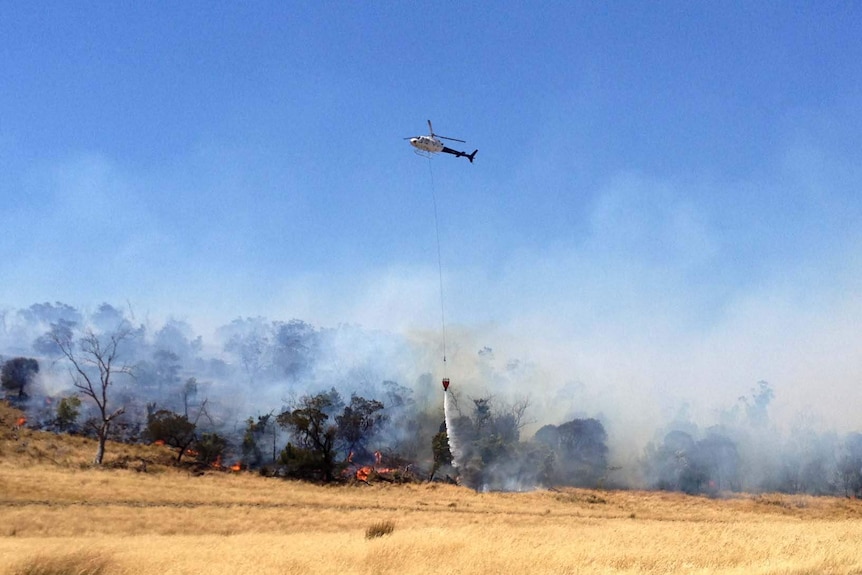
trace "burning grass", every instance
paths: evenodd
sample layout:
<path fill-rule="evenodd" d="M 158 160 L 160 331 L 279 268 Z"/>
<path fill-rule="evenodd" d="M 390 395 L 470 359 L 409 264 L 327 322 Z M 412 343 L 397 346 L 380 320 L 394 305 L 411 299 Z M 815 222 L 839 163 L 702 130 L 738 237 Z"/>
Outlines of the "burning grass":
<path fill-rule="evenodd" d="M 106 469 L 91 468 L 92 445 L 79 439 L 6 428 L 0 446 L 0 558 L 0 575 L 72 573 L 150 574 L 319 573 L 424 575 L 430 570 L 441 573 L 690 573 L 747 574 L 862 573 L 862 502 L 856 500 L 776 495 L 734 495 L 720 500 L 675 493 L 566 489 L 517 493 L 478 493 L 454 485 L 369 483 L 330 487 L 266 478 L 247 472 L 210 471 L 200 476 L 169 466 L 171 452 L 165 447 L 108 446 Z M 143 457 L 155 461 L 145 470 L 118 463 Z M 160 452 L 165 452 L 169 464 L 157 463 Z"/>

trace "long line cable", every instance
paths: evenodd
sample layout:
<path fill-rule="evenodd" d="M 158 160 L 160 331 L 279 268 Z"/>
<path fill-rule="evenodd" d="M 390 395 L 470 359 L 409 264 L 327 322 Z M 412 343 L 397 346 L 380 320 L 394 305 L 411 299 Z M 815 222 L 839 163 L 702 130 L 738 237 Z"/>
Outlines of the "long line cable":
<path fill-rule="evenodd" d="M 440 298 L 441 320 L 441 324 L 444 378 L 446 375 L 446 332 L 445 311 L 443 281 L 442 261 L 440 236 L 437 203 L 431 157 L 429 156 L 428 161 L 431 186 L 431 194 L 433 207 L 437 249 L 438 270 Z"/>
<path fill-rule="evenodd" d="M 437 202 L 431 158 L 429 155 L 429 170 L 431 185 L 431 193 L 434 215 L 435 230 L 437 247 L 438 271 L 440 296 L 441 326 L 443 361 L 444 403 L 444 418 L 448 442 L 453 466 L 457 468 L 461 467 L 462 453 L 460 447 L 460 443 L 457 439 L 452 419 L 454 415 L 453 410 L 450 406 L 451 395 L 446 386 L 448 382 L 446 358 L 446 335 L 445 306 L 443 280 L 441 248 Z"/>

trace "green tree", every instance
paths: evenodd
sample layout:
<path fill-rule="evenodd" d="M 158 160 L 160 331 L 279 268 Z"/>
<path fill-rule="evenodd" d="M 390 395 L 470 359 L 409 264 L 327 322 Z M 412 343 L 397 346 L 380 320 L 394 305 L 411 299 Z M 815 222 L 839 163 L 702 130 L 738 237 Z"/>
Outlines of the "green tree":
<path fill-rule="evenodd" d="M 61 399 L 58 404 L 56 410 L 56 424 L 58 429 L 62 432 L 69 432 L 75 429 L 80 412 L 81 400 L 76 396 L 69 396 Z"/>
<path fill-rule="evenodd" d="M 536 431 L 535 441 L 550 448 L 554 455 L 554 472 L 551 476 L 552 484 L 591 487 L 596 486 L 606 474 L 608 468 L 607 459 L 608 449 L 606 445 L 607 435 L 602 423 L 595 419 L 574 419 L 559 426 L 547 425 Z"/>
<path fill-rule="evenodd" d="M 39 364 L 36 359 L 21 357 L 16 357 L 5 362 L 0 370 L 0 383 L 4 389 L 17 392 L 18 399 L 25 399 L 27 395 L 24 390 L 27 385 L 31 383 L 35 376 L 39 371 Z"/>
<path fill-rule="evenodd" d="M 300 400 L 297 408 L 281 413 L 276 419 L 279 425 L 287 430 L 295 443 L 290 443 L 282 453 L 280 462 L 287 467 L 288 475 L 310 479 L 319 479 L 325 482 L 331 482 L 336 476 L 336 452 L 335 445 L 338 432 L 338 427 L 330 422 L 330 414 L 340 401 L 338 393 L 334 389 L 327 393 L 303 396 Z"/>
<path fill-rule="evenodd" d="M 368 445 L 377 430 L 386 420 L 383 403 L 376 400 L 370 400 L 353 394 L 349 405 L 345 406 L 343 412 L 335 418 L 338 430 L 338 438 L 342 440 L 346 451 L 351 452 L 360 457 L 366 457 L 369 453 Z"/>
<path fill-rule="evenodd" d="M 193 444 L 193 448 L 197 453 L 197 459 L 201 462 L 210 465 L 217 463 L 221 458 L 227 447 L 227 440 L 216 433 L 203 433 L 199 439 Z"/>
<path fill-rule="evenodd" d="M 452 465 L 453 459 L 451 452 L 444 422 L 440 427 L 440 431 L 432 438 L 432 451 L 433 459 L 432 468 L 429 480 L 433 480 L 435 475 L 442 467 Z"/>
<path fill-rule="evenodd" d="M 243 456 L 243 462 L 247 467 L 252 468 L 258 467 L 262 465 L 264 461 L 264 454 L 262 445 L 265 440 L 272 439 L 272 457 L 271 461 L 276 459 L 276 446 L 275 442 L 277 434 L 276 431 L 275 419 L 271 413 L 260 416 L 256 419 L 249 417 L 246 421 L 246 429 L 244 433 L 241 447 Z"/>
<path fill-rule="evenodd" d="M 196 423 L 189 420 L 187 416 L 178 414 L 165 409 L 156 411 L 148 416 L 146 435 L 151 441 L 162 441 L 167 445 L 177 449 L 176 464 L 180 463 L 183 456 L 197 439 L 196 432 Z"/>

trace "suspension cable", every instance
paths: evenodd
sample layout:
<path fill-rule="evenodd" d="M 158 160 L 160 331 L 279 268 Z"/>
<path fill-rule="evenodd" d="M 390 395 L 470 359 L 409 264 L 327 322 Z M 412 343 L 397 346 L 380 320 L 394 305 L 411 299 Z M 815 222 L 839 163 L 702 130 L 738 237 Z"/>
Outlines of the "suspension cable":
<path fill-rule="evenodd" d="M 444 379 L 446 376 L 446 329 L 443 281 L 441 247 L 437 203 L 431 158 L 429 155 L 428 161 L 431 186 L 431 192 L 434 215 L 434 221 L 436 237 L 439 284 L 441 317 L 441 324 Z"/>

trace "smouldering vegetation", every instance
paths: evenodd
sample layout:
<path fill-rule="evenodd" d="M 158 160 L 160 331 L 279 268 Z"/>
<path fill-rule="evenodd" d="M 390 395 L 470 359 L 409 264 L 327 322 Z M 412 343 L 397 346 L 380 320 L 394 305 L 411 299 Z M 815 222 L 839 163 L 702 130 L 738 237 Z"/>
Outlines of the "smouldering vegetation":
<path fill-rule="evenodd" d="M 578 390 L 547 379 L 540 371 L 500 369 L 520 365 L 516 358 L 496 357 L 493 348 L 461 349 L 460 363 L 474 366 L 445 392 L 445 403 L 424 358 L 430 344 L 401 335 L 366 331 L 359 327 L 318 328 L 299 320 L 237 319 L 217 329 L 206 342 L 188 323 L 171 319 L 161 325 L 138 321 L 132 312 L 105 303 L 90 312 L 57 302 L 4 311 L 5 329 L 0 330 L 0 352 L 17 354 L 1 358 L 0 378 L 7 400 L 26 413 L 26 427 L 99 439 L 93 460 L 100 463 L 107 439 L 124 444 L 162 444 L 172 448 L 176 465 L 254 470 L 267 475 L 331 483 L 385 479 L 396 482 L 445 480 L 481 491 L 511 491 L 555 487 L 654 489 L 718 496 L 727 492 L 773 492 L 862 497 L 862 433 L 833 431 L 804 418 L 789 426 L 773 418 L 771 406 L 776 393 L 768 382 L 759 381 L 748 396 L 732 394 L 724 405 L 712 406 L 710 417 L 682 408 L 663 422 L 657 418 L 627 429 L 620 406 L 638 401 L 590 404 Z"/>

